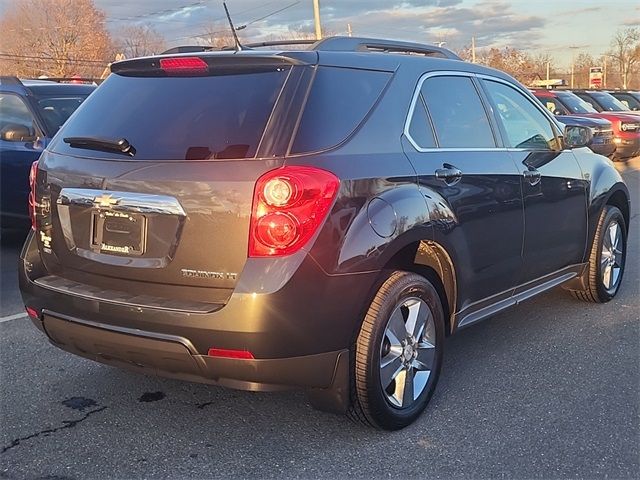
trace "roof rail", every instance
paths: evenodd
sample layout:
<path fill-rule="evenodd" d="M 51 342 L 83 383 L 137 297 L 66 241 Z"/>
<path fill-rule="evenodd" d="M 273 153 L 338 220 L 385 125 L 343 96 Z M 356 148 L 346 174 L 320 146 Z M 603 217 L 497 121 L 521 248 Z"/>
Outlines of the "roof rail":
<path fill-rule="evenodd" d="M 255 43 L 244 45 L 245 47 L 254 48 L 272 46 L 300 45 L 313 45 L 319 42 L 317 40 L 305 39 L 295 39 L 293 40 L 288 40 L 268 41 Z"/>
<path fill-rule="evenodd" d="M 374 51 L 394 53 L 419 54 L 429 56 L 460 60 L 462 59 L 453 52 L 447 49 L 430 45 L 410 42 L 368 38 L 335 36 L 322 39 L 314 45 L 313 49 L 323 51 Z"/>
<path fill-rule="evenodd" d="M 310 50 L 321 51 L 327 51 L 380 52 L 414 54 L 458 60 L 462 59 L 453 52 L 447 49 L 430 45 L 410 42 L 368 38 L 333 36 L 318 41 L 305 39 L 301 40 L 288 40 L 266 41 L 244 45 L 245 49 L 275 46 L 300 45 L 310 45 Z M 215 50 L 230 50 L 235 48 L 230 46 L 219 48 L 204 46 L 180 46 L 168 50 L 162 53 L 164 54 L 201 52 Z"/>
<path fill-rule="evenodd" d="M 19 78 L 18 78 L 14 76 L 0 76 L 0 84 L 5 85 L 23 85 Z"/>

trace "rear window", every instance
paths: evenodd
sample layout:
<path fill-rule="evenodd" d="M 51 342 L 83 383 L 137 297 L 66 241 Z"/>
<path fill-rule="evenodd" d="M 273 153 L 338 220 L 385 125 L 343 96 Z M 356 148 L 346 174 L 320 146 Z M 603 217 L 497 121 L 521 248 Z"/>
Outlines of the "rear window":
<path fill-rule="evenodd" d="M 321 151 L 335 146 L 347 139 L 364 119 L 375 103 L 389 80 L 392 74 L 386 72 L 334 67 L 318 67 L 298 130 L 290 153 L 299 153 Z"/>
<path fill-rule="evenodd" d="M 133 160 L 182 160 L 237 159 L 254 157 L 277 98 L 285 82 L 289 69 L 280 67 L 274 70 L 199 77 L 129 77 L 113 74 L 84 102 L 72 119 L 63 127 L 52 149 L 58 153 L 77 154 L 83 151 L 63 143 L 63 137 L 96 137 L 111 140 L 126 139 L 136 150 Z M 94 157 L 124 159 L 122 155 L 85 149 L 85 155 Z"/>
<path fill-rule="evenodd" d="M 37 105 L 41 115 L 44 120 L 47 129 L 50 135 L 53 136 L 87 97 L 87 95 L 72 95 L 63 96 L 59 95 L 57 96 L 42 96 L 37 98 Z"/>

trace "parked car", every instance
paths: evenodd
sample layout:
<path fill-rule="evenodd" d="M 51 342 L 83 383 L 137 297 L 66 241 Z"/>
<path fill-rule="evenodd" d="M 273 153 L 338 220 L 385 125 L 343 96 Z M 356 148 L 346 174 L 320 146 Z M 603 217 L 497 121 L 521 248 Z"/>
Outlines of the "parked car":
<path fill-rule="evenodd" d="M 606 92 L 613 96 L 625 106 L 629 110 L 636 112 L 640 112 L 640 91 L 608 91 Z"/>
<path fill-rule="evenodd" d="M 616 145 L 614 141 L 613 127 L 610 121 L 600 118 L 595 118 L 583 117 L 572 115 L 557 115 L 555 118 L 565 126 L 581 126 L 589 128 L 592 133 L 592 138 L 587 146 L 596 153 L 613 158 L 616 150 Z"/>
<path fill-rule="evenodd" d="M 614 112 L 626 112 L 635 115 L 628 107 L 613 96 L 613 95 L 601 90 L 574 90 L 571 91 L 599 112 L 607 111 Z"/>
<path fill-rule="evenodd" d="M 28 202 L 29 188 L 29 173 L 31 166 L 61 126 L 84 100 L 96 87 L 92 85 L 74 85 L 38 80 L 20 80 L 14 77 L 0 77 L 0 155 L 2 159 L 0 166 L 1 225 L 3 230 L 17 230 L 27 232 L 29 224 Z"/>
<path fill-rule="evenodd" d="M 606 111 L 599 112 L 590 104 L 586 102 L 581 98 L 569 91 L 561 90 L 534 89 L 532 91 L 536 98 L 555 115 L 576 115 L 583 117 L 604 119 L 611 122 L 614 136 L 613 141 L 616 146 L 613 159 L 620 160 L 640 154 L 640 120 L 631 113 Z"/>
<path fill-rule="evenodd" d="M 586 148 L 592 131 L 583 127 L 561 127 L 521 84 L 502 72 L 460 60 L 454 53 L 435 47 L 374 39 L 331 37 L 304 49 L 221 51 L 155 56 L 114 63 L 109 77 L 55 137 L 32 170 L 34 228 L 21 254 L 20 287 L 29 317 L 54 345 L 77 355 L 132 370 L 253 391 L 304 388 L 316 408 L 344 413 L 365 424 L 392 431 L 411 424 L 426 407 L 440 375 L 445 337 L 559 284 L 587 302 L 606 302 L 616 297 L 624 272 L 630 208 L 628 189 L 610 161 Z"/>

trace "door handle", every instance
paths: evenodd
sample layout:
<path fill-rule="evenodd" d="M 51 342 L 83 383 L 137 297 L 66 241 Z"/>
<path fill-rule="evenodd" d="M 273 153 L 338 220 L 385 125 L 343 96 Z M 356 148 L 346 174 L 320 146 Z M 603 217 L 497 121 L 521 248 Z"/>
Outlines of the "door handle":
<path fill-rule="evenodd" d="M 445 163 L 442 169 L 437 169 L 435 172 L 435 177 L 440 180 L 444 181 L 448 185 L 453 185 L 461 179 L 462 175 L 462 171 L 456 167 L 452 165 Z"/>
<path fill-rule="evenodd" d="M 523 174 L 524 178 L 528 181 L 530 185 L 534 186 L 541 182 L 541 173 L 537 170 L 530 167 L 529 166 L 529 170 L 524 171 Z"/>

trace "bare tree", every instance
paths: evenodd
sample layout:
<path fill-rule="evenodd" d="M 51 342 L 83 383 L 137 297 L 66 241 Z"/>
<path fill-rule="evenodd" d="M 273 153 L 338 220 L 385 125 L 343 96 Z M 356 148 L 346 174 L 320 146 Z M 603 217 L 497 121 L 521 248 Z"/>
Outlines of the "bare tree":
<path fill-rule="evenodd" d="M 235 40 L 228 24 L 229 23 L 211 23 L 204 28 L 203 33 L 194 37 L 194 39 L 198 39 L 207 45 L 219 50 L 224 47 L 233 47 L 235 44 Z"/>
<path fill-rule="evenodd" d="M 533 59 L 525 52 L 511 47 L 497 48 L 493 47 L 488 49 L 478 49 L 476 52 L 476 63 L 488 66 L 506 72 L 514 77 L 524 84 L 528 84 L 539 76 L 538 69 Z M 458 55 L 465 60 L 471 61 L 472 56 L 471 47 L 466 47 L 458 51 Z"/>
<path fill-rule="evenodd" d="M 112 52 L 110 36 L 105 26 L 105 14 L 96 8 L 92 0 L 13 0 L 0 22 L 0 30 L 2 34 L 2 54 L 0 54 L 0 73 L 23 76 L 38 76 L 43 75 L 57 77 L 77 75 L 84 76 L 92 76 L 99 75 L 111 57 Z"/>
<path fill-rule="evenodd" d="M 118 35 L 119 39 L 115 42 L 119 52 L 124 54 L 126 58 L 142 57 L 160 53 L 166 49 L 166 43 L 164 37 L 151 27 L 146 25 L 138 25 L 134 26 L 128 26 L 121 29 Z"/>
<path fill-rule="evenodd" d="M 589 88 L 589 77 L 590 67 L 599 66 L 599 62 L 595 60 L 591 54 L 583 52 L 577 55 L 577 56 L 573 61 L 574 83 L 576 88 Z"/>
<path fill-rule="evenodd" d="M 636 66 L 640 64 L 640 28 L 628 28 L 630 29 L 618 30 L 611 43 L 611 50 L 608 55 L 617 63 L 621 77 L 623 89 L 627 89 L 629 85 L 629 76 L 635 70 Z"/>

